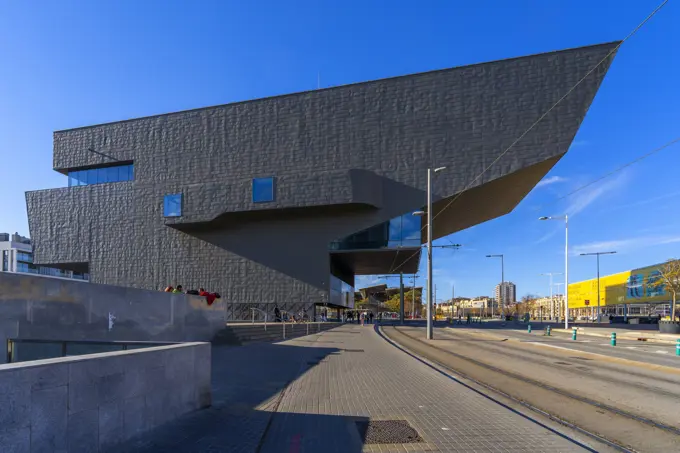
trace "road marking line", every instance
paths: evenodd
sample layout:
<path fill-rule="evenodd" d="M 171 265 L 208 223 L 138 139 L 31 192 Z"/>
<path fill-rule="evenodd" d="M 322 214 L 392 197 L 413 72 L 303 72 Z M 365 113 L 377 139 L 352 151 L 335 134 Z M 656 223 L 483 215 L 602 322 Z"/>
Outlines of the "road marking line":
<path fill-rule="evenodd" d="M 658 351 L 654 351 L 655 353 L 664 354 L 668 354 L 668 351 L 656 350 Z"/>
<path fill-rule="evenodd" d="M 637 347 L 629 346 L 625 347 L 628 349 L 637 349 Z"/>

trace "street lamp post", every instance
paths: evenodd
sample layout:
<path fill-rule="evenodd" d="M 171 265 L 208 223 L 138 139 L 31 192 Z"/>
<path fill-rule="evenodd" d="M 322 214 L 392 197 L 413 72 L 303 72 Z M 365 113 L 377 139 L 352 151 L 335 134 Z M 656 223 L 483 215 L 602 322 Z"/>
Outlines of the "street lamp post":
<path fill-rule="evenodd" d="M 433 287 L 432 278 L 432 237 L 433 233 L 432 224 L 432 174 L 437 173 L 447 168 L 445 167 L 439 167 L 434 169 L 428 168 L 427 173 L 427 233 L 427 314 L 427 327 L 426 338 L 429 340 L 433 339 L 432 305 L 432 291 Z M 422 211 L 413 212 L 413 215 L 425 215 Z"/>
<path fill-rule="evenodd" d="M 551 318 L 555 315 L 555 311 L 553 305 L 554 305 L 553 298 L 553 275 L 562 275 L 562 273 L 541 273 L 541 275 L 548 276 L 549 276 L 550 280 L 550 293 L 551 313 L 550 311 Z"/>
<path fill-rule="evenodd" d="M 597 318 L 598 325 L 601 321 L 600 295 L 600 269 L 599 265 L 600 261 L 600 255 L 616 254 L 616 251 L 610 251 L 606 252 L 581 253 L 580 256 L 597 256 L 597 311 L 598 309 Z"/>
<path fill-rule="evenodd" d="M 564 220 L 565 224 L 565 284 L 564 282 L 565 289 L 564 293 L 565 309 L 565 329 L 569 329 L 569 319 L 568 296 L 568 214 L 563 216 L 554 216 L 548 217 L 544 216 L 539 218 L 539 220 Z"/>
<path fill-rule="evenodd" d="M 493 255 L 486 255 L 487 258 L 501 258 L 501 271 L 502 277 L 499 294 L 499 299 L 502 299 L 498 301 L 500 311 L 502 305 L 501 300 L 503 303 L 505 298 L 503 293 L 504 289 L 504 254 L 497 254 Z M 495 315 L 494 305 L 492 301 L 492 319 Z"/>

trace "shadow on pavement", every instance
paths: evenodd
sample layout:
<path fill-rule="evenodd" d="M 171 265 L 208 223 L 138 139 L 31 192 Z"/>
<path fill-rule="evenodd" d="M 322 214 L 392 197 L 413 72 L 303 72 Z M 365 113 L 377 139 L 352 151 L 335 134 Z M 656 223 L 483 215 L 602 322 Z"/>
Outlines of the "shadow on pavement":
<path fill-rule="evenodd" d="M 280 452 L 285 453 L 313 452 L 334 453 L 362 453 L 364 442 L 357 428 L 356 422 L 367 422 L 369 418 L 331 415 L 293 413 L 276 413 L 272 418 L 272 422 L 266 438 L 259 451 L 266 453 Z"/>
<path fill-rule="evenodd" d="M 340 348 L 294 346 L 281 344 L 259 343 L 240 347 L 212 346 L 212 407 L 194 412 L 139 436 L 117 447 L 117 451 L 136 453 L 159 453 L 163 452 L 184 453 L 235 451 L 244 452 L 277 451 L 317 451 L 317 445 L 331 445 L 342 440 L 344 435 L 348 441 L 342 448 L 328 451 L 361 452 L 362 442 L 350 436 L 352 424 L 349 417 L 278 413 L 271 417 L 276 411 L 285 387 L 329 355 L 339 353 Z M 294 431 L 279 432 L 283 427 L 290 427 Z M 278 440 L 289 445 L 271 444 Z M 322 432 L 327 439 L 319 437 Z M 296 429 L 300 434 L 296 439 Z"/>

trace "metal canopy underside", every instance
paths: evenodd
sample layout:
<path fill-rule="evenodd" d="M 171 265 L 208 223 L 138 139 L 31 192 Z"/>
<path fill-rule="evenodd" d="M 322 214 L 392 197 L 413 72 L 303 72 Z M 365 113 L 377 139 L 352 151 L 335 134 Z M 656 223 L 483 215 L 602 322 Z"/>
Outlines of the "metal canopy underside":
<path fill-rule="evenodd" d="M 398 249 L 360 250 L 336 251 L 331 253 L 331 259 L 345 268 L 349 269 L 356 275 L 397 274 L 401 272 L 409 274 L 417 273 L 420 261 L 421 247 L 403 247 Z"/>

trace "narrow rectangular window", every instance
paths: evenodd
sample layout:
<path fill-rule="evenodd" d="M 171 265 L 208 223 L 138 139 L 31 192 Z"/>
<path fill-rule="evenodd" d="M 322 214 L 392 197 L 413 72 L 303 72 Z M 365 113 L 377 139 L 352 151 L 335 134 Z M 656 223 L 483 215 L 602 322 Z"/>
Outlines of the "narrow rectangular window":
<path fill-rule="evenodd" d="M 273 202 L 275 199 L 275 186 L 273 177 L 268 177 L 264 178 L 257 178 L 253 179 L 252 186 L 252 197 L 254 203 Z"/>
<path fill-rule="evenodd" d="M 182 215 L 182 193 L 174 194 L 165 195 L 164 200 L 164 217 L 178 217 Z"/>

